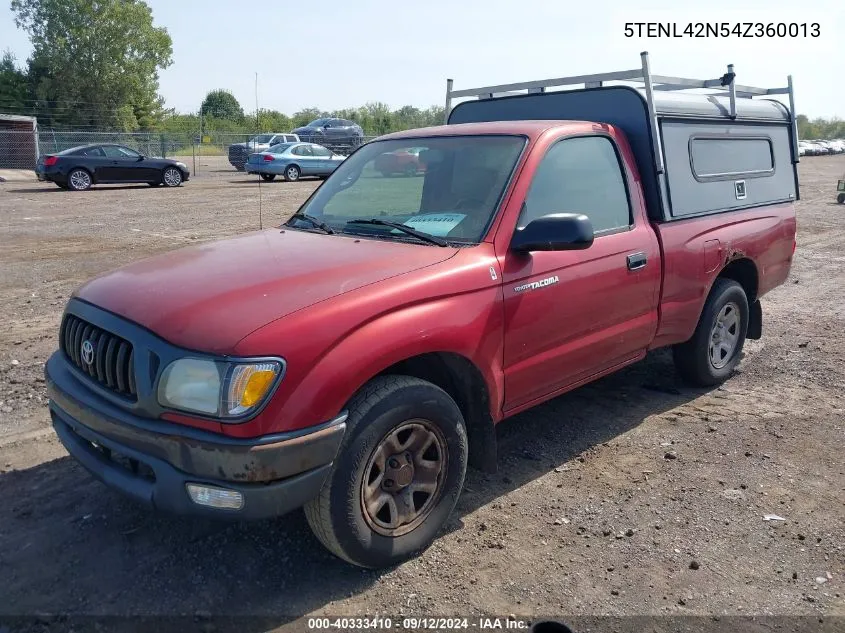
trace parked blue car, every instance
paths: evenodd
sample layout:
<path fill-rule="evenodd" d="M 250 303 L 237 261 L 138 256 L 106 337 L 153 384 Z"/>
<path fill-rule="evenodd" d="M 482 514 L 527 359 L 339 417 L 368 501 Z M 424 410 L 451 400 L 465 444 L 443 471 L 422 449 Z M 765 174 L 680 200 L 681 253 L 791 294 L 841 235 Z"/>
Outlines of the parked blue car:
<path fill-rule="evenodd" d="M 271 181 L 278 175 L 282 176 L 288 181 L 295 181 L 305 176 L 327 177 L 344 161 L 345 156 L 335 154 L 330 150 L 319 144 L 301 143 L 283 143 L 272 146 L 266 151 L 250 154 L 244 170 L 250 174 L 260 174 L 265 181 Z"/>

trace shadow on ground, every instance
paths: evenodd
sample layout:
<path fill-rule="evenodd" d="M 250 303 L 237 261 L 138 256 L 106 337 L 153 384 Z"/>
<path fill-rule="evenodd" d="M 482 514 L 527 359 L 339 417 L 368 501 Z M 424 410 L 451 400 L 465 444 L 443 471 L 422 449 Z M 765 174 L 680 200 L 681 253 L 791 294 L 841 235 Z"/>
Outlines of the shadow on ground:
<path fill-rule="evenodd" d="M 240 631 L 264 630 L 363 591 L 377 581 L 381 572 L 360 570 L 341 562 L 324 551 L 310 533 L 301 511 L 275 520 L 249 524 L 227 523 L 153 515 L 104 487 L 67 456 L 30 469 L 0 475 L 0 590 L 7 614 L 57 613 L 99 615 L 174 615 L 241 614 L 254 617 L 239 622 Z M 515 417 L 500 426 L 499 472 L 493 476 L 470 470 L 465 491 L 447 529 L 461 530 L 464 517 L 478 508 L 574 459 L 584 451 L 608 441 L 640 424 L 648 415 L 664 412 L 696 397 L 702 392 L 685 388 L 676 383 L 669 355 L 663 351 L 630 368 Z"/>

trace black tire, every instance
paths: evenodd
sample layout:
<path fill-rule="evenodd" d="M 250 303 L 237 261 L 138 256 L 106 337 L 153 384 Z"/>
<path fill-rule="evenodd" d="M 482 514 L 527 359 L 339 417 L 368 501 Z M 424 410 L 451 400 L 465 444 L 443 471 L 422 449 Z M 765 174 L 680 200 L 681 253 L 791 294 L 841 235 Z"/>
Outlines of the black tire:
<path fill-rule="evenodd" d="M 845 204 L 845 192 L 841 193 L 839 193 L 837 197 L 837 202 L 840 204 Z"/>
<path fill-rule="evenodd" d="M 285 180 L 291 182 L 298 181 L 301 175 L 301 171 L 297 165 L 291 165 L 285 168 L 284 176 Z"/>
<path fill-rule="evenodd" d="M 269 182 L 274 180 L 276 176 L 276 174 L 267 174 L 261 173 L 263 174 L 260 174 L 262 179 L 265 181 Z"/>
<path fill-rule="evenodd" d="M 692 337 L 686 342 L 673 347 L 673 357 L 677 371 L 686 382 L 696 386 L 712 386 L 720 384 L 729 378 L 739 361 L 746 337 L 749 320 L 749 310 L 748 299 L 741 285 L 731 279 L 717 278 L 706 301 L 696 329 Z M 716 332 L 717 319 L 725 309 L 729 315 L 735 308 L 739 310 L 738 323 L 735 327 L 737 338 L 730 351 L 716 364 L 711 356 L 711 345 L 713 337 L 721 335 Z M 730 328 L 726 328 L 723 335 L 732 335 Z"/>
<path fill-rule="evenodd" d="M 454 400 L 440 388 L 421 379 L 405 376 L 381 376 L 370 381 L 349 403 L 346 436 L 331 471 L 318 496 L 305 506 L 306 518 L 314 534 L 329 551 L 352 564 L 367 568 L 381 568 L 394 565 L 418 554 L 430 545 L 450 516 L 462 489 L 467 466 L 468 444 L 464 420 Z M 368 479 L 374 470 L 371 461 L 383 441 L 412 420 L 426 422 L 439 438 L 444 451 L 439 456 L 438 483 L 430 498 L 423 501 L 416 519 L 403 527 L 399 526 L 396 531 L 409 530 L 396 535 L 385 535 L 372 526 L 373 518 L 363 507 L 365 475 Z M 380 488 L 390 484 L 386 471 L 381 473 L 385 483 Z"/>
<path fill-rule="evenodd" d="M 75 168 L 68 173 L 67 181 L 67 185 L 70 190 L 77 191 L 81 191 L 89 189 L 92 184 L 92 176 L 86 169 L 80 168 Z"/>
<path fill-rule="evenodd" d="M 177 187 L 182 185 L 184 177 L 181 171 L 175 167 L 166 167 L 162 172 L 162 183 L 168 187 Z"/>

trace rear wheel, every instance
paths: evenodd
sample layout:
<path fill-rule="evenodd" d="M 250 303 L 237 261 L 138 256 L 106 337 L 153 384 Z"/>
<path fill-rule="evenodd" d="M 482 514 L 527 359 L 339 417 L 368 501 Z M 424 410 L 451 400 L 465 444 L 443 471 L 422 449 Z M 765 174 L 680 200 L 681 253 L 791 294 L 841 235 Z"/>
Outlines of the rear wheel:
<path fill-rule="evenodd" d="M 284 174 L 285 180 L 290 181 L 297 181 L 300 177 L 301 173 L 299 168 L 295 165 L 291 165 L 286 168 Z"/>
<path fill-rule="evenodd" d="M 162 182 L 169 187 L 177 187 L 181 185 L 183 179 L 182 172 L 178 169 L 174 167 L 167 167 L 162 174 Z"/>
<path fill-rule="evenodd" d="M 261 174 L 261 178 L 265 181 L 272 181 L 275 179 L 276 175 L 274 174 Z"/>
<path fill-rule="evenodd" d="M 318 497 L 305 506 L 306 517 L 313 532 L 325 547 L 340 558 L 361 567 L 378 568 L 393 565 L 417 554 L 429 546 L 451 514 L 462 488 L 467 465 L 468 445 L 463 416 L 452 398 L 437 386 L 416 378 L 404 376 L 382 376 L 371 381 L 350 401 L 346 438 L 332 469 Z"/>
<path fill-rule="evenodd" d="M 78 168 L 71 171 L 68 175 L 68 188 L 75 191 L 80 191 L 89 189 L 92 183 L 91 174 L 83 168 Z"/>
<path fill-rule="evenodd" d="M 739 361 L 746 336 L 749 320 L 749 311 L 748 300 L 742 286 L 733 280 L 717 278 L 705 304 L 698 324 L 692 338 L 688 341 L 673 348 L 674 362 L 679 373 L 685 381 L 697 386 L 712 386 L 722 383 L 731 375 Z"/>
<path fill-rule="evenodd" d="M 845 192 L 838 194 L 837 198 L 837 202 L 841 204 L 845 204 Z"/>

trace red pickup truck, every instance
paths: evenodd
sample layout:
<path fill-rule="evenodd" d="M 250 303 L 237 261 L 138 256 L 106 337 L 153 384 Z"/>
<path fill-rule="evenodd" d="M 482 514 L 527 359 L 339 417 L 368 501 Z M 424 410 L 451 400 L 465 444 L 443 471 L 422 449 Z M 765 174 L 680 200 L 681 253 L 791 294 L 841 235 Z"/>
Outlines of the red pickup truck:
<path fill-rule="evenodd" d="M 357 149 L 282 227 L 188 248 L 122 267 L 87 283 L 73 294 L 62 319 L 58 350 L 45 365 L 53 425 L 65 448 L 103 482 L 159 510 L 243 519 L 276 516 L 303 505 L 316 537 L 332 552 L 355 565 L 380 568 L 424 550 L 442 528 L 462 489 L 467 464 L 494 470 L 498 421 L 642 359 L 650 349 L 671 345 L 679 374 L 695 385 L 715 385 L 731 376 L 746 339 L 762 336 L 761 296 L 786 280 L 794 251 L 797 147 L 793 116 L 778 102 L 751 98 L 728 77 L 723 98 L 653 90 L 673 82 L 650 75 L 644 56 L 643 88 L 595 85 L 612 77 L 574 78 L 594 85 L 582 90 L 541 92 L 533 81 L 524 95 L 497 97 L 498 88 L 477 90 L 478 99 L 449 108 L 449 125 L 388 135 Z M 411 176 L 383 175 L 375 166 L 382 155 L 412 150 L 426 167 Z"/>

